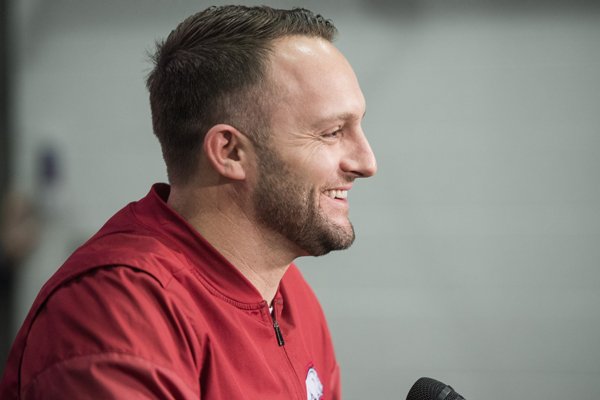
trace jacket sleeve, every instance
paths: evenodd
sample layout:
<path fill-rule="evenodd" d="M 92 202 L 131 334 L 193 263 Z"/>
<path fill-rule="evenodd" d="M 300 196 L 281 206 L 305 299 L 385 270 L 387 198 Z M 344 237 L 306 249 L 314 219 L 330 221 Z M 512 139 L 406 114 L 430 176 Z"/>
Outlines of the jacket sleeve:
<path fill-rule="evenodd" d="M 197 336 L 188 319 L 182 303 L 149 274 L 126 267 L 112 267 L 97 270 L 58 289 L 49 299 L 36 318 L 29 333 L 21 370 L 21 393 L 23 399 L 62 399 L 66 398 L 95 399 L 200 399 L 199 374 L 201 351 Z"/>

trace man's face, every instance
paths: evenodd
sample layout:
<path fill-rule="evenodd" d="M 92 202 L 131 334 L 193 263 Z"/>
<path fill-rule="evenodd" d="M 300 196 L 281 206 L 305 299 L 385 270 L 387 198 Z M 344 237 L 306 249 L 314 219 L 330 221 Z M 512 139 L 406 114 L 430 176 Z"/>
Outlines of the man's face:
<path fill-rule="evenodd" d="M 347 61 L 337 49 L 325 40 L 300 36 L 295 36 L 277 40 L 271 60 L 271 78 L 275 86 L 275 95 L 271 102 L 271 114 L 269 143 L 258 148 L 259 175 L 253 198 L 255 210 L 261 223 L 282 235 L 301 250 L 301 254 L 318 255 L 349 247 L 354 239 L 354 230 L 348 218 L 348 193 L 356 178 L 372 176 L 376 171 L 375 158 L 361 128 L 361 121 L 365 112 L 365 101 L 353 71 Z"/>

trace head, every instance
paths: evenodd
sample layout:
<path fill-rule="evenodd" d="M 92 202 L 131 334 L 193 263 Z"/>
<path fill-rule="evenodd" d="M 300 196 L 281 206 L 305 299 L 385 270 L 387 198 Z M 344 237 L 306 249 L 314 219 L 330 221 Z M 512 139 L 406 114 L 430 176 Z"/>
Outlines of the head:
<path fill-rule="evenodd" d="M 155 58 L 155 68 L 148 79 L 155 135 L 160 139 L 171 185 L 184 185 L 193 178 L 196 183 L 200 167 L 199 159 L 210 159 L 214 148 L 222 149 L 219 141 L 215 132 L 235 131 L 251 143 L 255 160 L 252 173 L 225 172 L 223 165 L 237 165 L 237 160 L 226 159 L 227 164 L 213 163 L 213 167 L 222 175 L 248 189 L 245 199 L 248 207 L 244 215 L 248 215 L 262 227 L 281 238 L 299 255 L 318 255 L 350 246 L 355 236 L 348 218 L 347 192 L 357 177 L 369 176 L 375 173 L 375 160 L 360 125 L 365 111 L 365 102 L 352 68 L 332 43 L 336 30 L 331 22 L 306 10 L 276 10 L 266 7 L 227 6 L 210 8 L 183 21 L 158 48 Z"/>
<path fill-rule="evenodd" d="M 157 49 L 153 56 L 154 68 L 148 77 L 147 84 L 149 91 L 154 133 L 158 137 L 166 164 L 170 184 L 186 184 L 198 171 L 198 159 L 201 151 L 205 133 L 213 126 L 220 123 L 232 125 L 249 136 L 251 140 L 260 143 L 265 141 L 268 130 L 269 98 L 274 89 L 266 77 L 273 46 L 277 39 L 292 35 L 300 35 L 332 41 L 337 31 L 331 22 L 305 9 L 280 10 L 267 7 L 224 6 L 212 7 L 187 18 L 162 42 L 157 44 Z"/>

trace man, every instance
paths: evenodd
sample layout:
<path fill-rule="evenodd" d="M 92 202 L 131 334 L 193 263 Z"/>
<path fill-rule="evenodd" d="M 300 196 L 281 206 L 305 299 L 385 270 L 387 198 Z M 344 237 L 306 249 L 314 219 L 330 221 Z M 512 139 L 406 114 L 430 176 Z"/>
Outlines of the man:
<path fill-rule="evenodd" d="M 376 170 L 375 158 L 360 126 L 366 104 L 350 64 L 330 42 L 336 31 L 331 22 L 302 9 L 287 11 L 261 7 L 212 7 L 183 21 L 157 49 L 154 69 L 148 78 L 154 130 L 162 146 L 170 184 L 156 184 L 144 199 L 131 204 L 112 217 L 96 235 L 75 252 L 43 288 L 15 342 L 0 393 L 1 398 L 61 398 L 262 399 L 340 399 L 339 371 L 326 322 L 316 298 L 293 264 L 294 258 L 350 247 L 355 235 L 348 219 L 347 195 L 356 178 L 372 176 Z"/>

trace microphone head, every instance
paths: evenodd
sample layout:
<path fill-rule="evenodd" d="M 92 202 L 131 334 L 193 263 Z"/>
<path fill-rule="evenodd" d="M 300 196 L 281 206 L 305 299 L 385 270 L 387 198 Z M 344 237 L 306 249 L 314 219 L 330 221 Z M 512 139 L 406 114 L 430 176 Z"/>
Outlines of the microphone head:
<path fill-rule="evenodd" d="M 408 394 L 406 400 L 465 400 L 462 396 L 457 393 L 449 386 L 432 378 L 422 377 L 415 382 Z"/>

